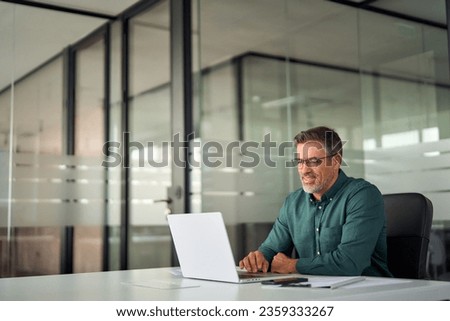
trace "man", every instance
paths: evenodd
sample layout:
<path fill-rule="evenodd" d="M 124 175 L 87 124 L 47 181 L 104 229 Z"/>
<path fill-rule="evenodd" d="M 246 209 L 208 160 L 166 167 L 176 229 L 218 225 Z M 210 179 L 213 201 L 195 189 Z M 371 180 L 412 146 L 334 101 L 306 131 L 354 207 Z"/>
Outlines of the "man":
<path fill-rule="evenodd" d="M 239 262 L 239 266 L 251 272 L 261 271 L 265 272 L 315 274 L 326 275 L 353 275 L 392 276 L 387 267 L 387 256 L 384 205 L 381 193 L 375 186 L 362 179 L 349 178 L 340 168 L 343 158 L 342 143 L 337 133 L 332 129 L 325 127 L 317 127 L 299 133 L 295 138 L 297 152 L 295 161 L 303 188 L 288 195 L 269 235 L 256 252 L 251 252 Z M 298 258 L 290 258 L 293 248 Z"/>

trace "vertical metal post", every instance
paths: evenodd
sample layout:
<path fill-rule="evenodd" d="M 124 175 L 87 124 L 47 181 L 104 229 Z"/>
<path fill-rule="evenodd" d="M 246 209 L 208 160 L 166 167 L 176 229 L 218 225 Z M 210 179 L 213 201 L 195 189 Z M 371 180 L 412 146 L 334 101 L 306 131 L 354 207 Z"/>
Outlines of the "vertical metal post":
<path fill-rule="evenodd" d="M 443 113 L 441 114 L 446 115 L 448 108 L 448 103 L 450 100 L 450 94 L 447 88 L 443 88 L 437 87 L 437 108 L 438 114 L 441 110 Z M 448 121 L 449 121 L 448 117 L 438 117 L 439 139 L 445 139 L 450 137 L 450 128 L 448 125 Z M 448 47 L 447 54 L 448 54 L 447 59 L 450 66 L 450 0 L 446 0 L 447 39 L 447 49 Z M 450 67 L 448 72 L 450 73 Z M 440 72 L 439 70 L 436 72 Z"/>
<path fill-rule="evenodd" d="M 120 269 L 124 270 L 128 269 L 129 259 L 128 243 L 129 239 L 129 218 L 130 214 L 129 183 L 130 174 L 129 167 L 129 156 L 128 151 L 129 141 L 124 137 L 130 137 L 124 133 L 129 133 L 129 101 L 128 103 L 129 71 L 128 65 L 129 59 L 129 40 L 128 33 L 129 19 L 124 19 L 122 26 L 122 86 L 122 99 L 121 122 L 121 132 L 123 133 L 122 148 L 122 159 L 123 163 L 122 170 L 121 201 L 122 199 L 121 212 L 120 235 Z"/>
<path fill-rule="evenodd" d="M 189 140 L 193 138 L 192 85 L 192 50 L 191 27 L 191 1 L 179 0 L 171 0 L 170 7 L 170 24 L 171 38 L 170 37 L 171 52 L 171 131 L 174 142 L 174 162 L 172 165 L 172 188 L 169 192 L 172 201 L 170 205 L 173 213 L 184 213 L 190 211 L 190 170 L 188 162 L 189 160 Z"/>
<path fill-rule="evenodd" d="M 105 142 L 109 142 L 110 138 L 109 132 L 110 126 L 110 78 L 111 36 L 111 23 L 108 23 L 105 30 L 104 39 L 105 46 L 104 49 L 104 127 L 104 134 Z M 108 219 L 109 213 L 108 191 L 110 187 L 108 181 L 108 169 L 105 169 L 104 176 L 105 180 L 104 187 L 104 194 L 105 198 L 104 207 L 103 236 L 102 270 L 105 271 L 109 270 L 109 259 L 110 255 L 109 246 L 109 232 Z M 107 150 L 109 155 L 109 147 Z"/>
<path fill-rule="evenodd" d="M 75 67 L 75 54 L 73 48 L 70 46 L 64 50 L 64 79 L 65 83 L 63 87 L 64 88 L 63 117 L 64 117 L 63 122 L 65 129 L 63 136 L 63 149 L 66 155 L 74 155 L 75 147 Z M 73 273 L 73 259 L 74 237 L 74 230 L 73 226 L 66 226 L 61 229 L 60 272 L 63 274 Z"/>
<path fill-rule="evenodd" d="M 237 112 L 238 120 L 237 118 L 238 124 L 238 140 L 243 141 L 245 136 L 244 129 L 244 93 L 243 64 L 243 60 L 246 57 L 242 55 L 232 60 L 233 65 L 234 69 L 235 80 L 236 96 Z"/>

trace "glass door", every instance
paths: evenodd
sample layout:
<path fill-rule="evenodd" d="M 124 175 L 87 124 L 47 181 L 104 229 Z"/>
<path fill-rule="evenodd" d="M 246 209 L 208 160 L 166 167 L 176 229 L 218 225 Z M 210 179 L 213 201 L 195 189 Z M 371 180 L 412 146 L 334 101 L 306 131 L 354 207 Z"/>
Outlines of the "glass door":
<path fill-rule="evenodd" d="M 167 191 L 171 184 L 171 139 L 170 52 L 170 36 L 169 1 L 161 1 L 147 10 L 136 15 L 128 20 L 128 62 L 128 120 L 129 132 L 124 134 L 124 139 L 128 141 L 129 165 L 129 201 L 128 268 L 141 268 L 171 266 L 171 239 L 166 219 L 168 198 Z"/>

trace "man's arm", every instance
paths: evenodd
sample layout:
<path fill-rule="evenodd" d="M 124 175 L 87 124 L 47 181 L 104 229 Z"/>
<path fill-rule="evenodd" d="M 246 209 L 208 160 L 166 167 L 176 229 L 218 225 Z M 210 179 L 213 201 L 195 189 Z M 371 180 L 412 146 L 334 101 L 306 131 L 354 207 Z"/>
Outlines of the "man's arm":
<path fill-rule="evenodd" d="M 278 217 L 273 226 L 271 231 L 265 241 L 261 245 L 257 251 L 251 252 L 239 262 L 239 266 L 250 272 L 255 272 L 260 271 L 267 272 L 269 269 L 271 260 L 280 252 L 290 252 L 288 250 L 293 248 L 293 244 L 289 230 L 287 227 L 286 218 L 286 201 L 281 209 Z M 275 268 L 276 272 L 281 273 Z M 290 272 L 282 272 L 286 274 Z"/>
<path fill-rule="evenodd" d="M 288 225 L 288 219 L 287 214 L 289 210 L 288 207 L 289 202 L 286 200 L 280 210 L 279 216 L 277 218 L 268 236 L 258 249 L 270 263 L 278 253 L 283 253 L 289 255 L 292 251 L 293 247 L 293 243 L 292 236 L 289 230 Z M 270 269 L 273 271 L 273 268 Z"/>

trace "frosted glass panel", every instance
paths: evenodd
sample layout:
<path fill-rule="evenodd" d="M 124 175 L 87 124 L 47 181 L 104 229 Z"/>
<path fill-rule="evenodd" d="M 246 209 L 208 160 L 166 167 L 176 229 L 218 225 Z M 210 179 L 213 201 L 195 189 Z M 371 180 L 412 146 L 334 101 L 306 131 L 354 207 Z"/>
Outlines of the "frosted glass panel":
<path fill-rule="evenodd" d="M 56 177 L 52 174 L 40 172 L 39 156 L 50 159 L 59 157 L 62 151 L 62 106 L 63 60 L 60 55 L 44 63 L 25 78 L 16 81 L 13 88 L 6 88 L 0 95 L 0 130 L 1 134 L 0 159 L 0 229 L 6 232 L 0 236 L 2 249 L 7 256 L 2 258 L 2 267 L 1 276 L 48 274 L 58 273 L 60 254 L 59 249 L 61 238 L 60 221 L 51 219 L 54 204 L 58 202 L 54 197 L 63 198 L 58 188 L 54 189 L 44 182 L 51 182 L 49 176 Z M 45 198 L 50 205 L 50 209 L 42 202 Z M 10 165 L 10 142 L 13 152 Z M 64 208 L 60 207 L 58 212 L 64 212 Z M 10 170 L 12 176 L 10 181 Z"/>
<path fill-rule="evenodd" d="M 255 222 L 273 222 L 273 217 L 277 215 L 280 205 L 279 198 L 283 199 L 289 190 L 289 184 L 278 184 L 278 182 L 290 182 L 289 174 L 296 172 L 290 167 L 291 153 L 284 157 L 276 157 L 275 152 L 269 159 L 261 145 L 263 143 L 251 142 L 253 146 L 259 144 L 260 148 L 247 148 L 247 142 L 227 142 L 209 141 L 202 143 L 203 154 L 202 159 L 202 206 L 205 211 L 219 210 L 223 212 L 226 222 L 230 224 L 237 224 Z M 218 151 L 214 148 L 210 146 L 216 146 Z"/>
<path fill-rule="evenodd" d="M 384 147 L 366 152 L 366 158 L 371 160 L 366 166 L 366 174 L 367 178 L 377 185 L 383 193 L 417 192 L 422 193 L 428 197 L 433 202 L 434 210 L 434 220 L 450 220 L 450 201 L 448 195 L 450 188 L 450 170 L 448 166 L 450 163 L 450 138 L 436 142 L 428 142 L 418 143 L 413 146 L 398 146 L 394 148 Z"/>
<path fill-rule="evenodd" d="M 12 224 L 16 227 L 45 226 L 95 225 L 103 225 L 106 200 L 104 196 L 105 176 L 105 169 L 101 166 L 102 162 L 101 158 L 69 156 L 62 156 L 40 155 L 25 153 L 16 153 L 14 159 L 12 206 Z M 120 181 L 110 180 L 111 187 L 120 185 Z M 6 204 L 6 199 L 2 198 L 3 203 Z M 3 218 L 1 224 L 6 224 Z M 1 153 L 2 158 L 7 154 Z"/>

